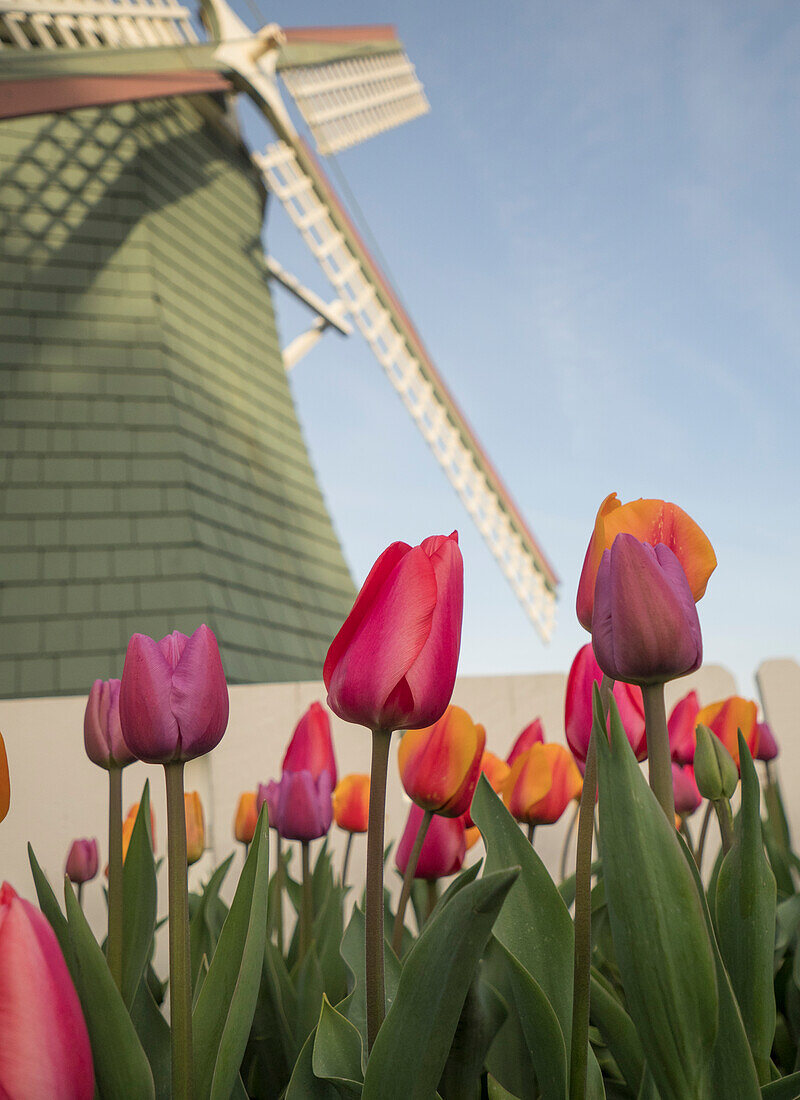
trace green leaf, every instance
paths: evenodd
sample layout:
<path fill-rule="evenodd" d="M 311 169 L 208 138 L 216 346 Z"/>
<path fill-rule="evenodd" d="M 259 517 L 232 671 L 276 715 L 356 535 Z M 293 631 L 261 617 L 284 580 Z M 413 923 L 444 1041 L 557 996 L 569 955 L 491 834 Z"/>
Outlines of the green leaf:
<path fill-rule="evenodd" d="M 297 999 L 282 956 L 275 945 L 266 941 L 260 989 L 242 1072 L 250 1093 L 257 1097 L 280 1097 L 287 1086 L 298 1052 L 295 1046 L 294 1031 Z"/>
<path fill-rule="evenodd" d="M 324 990 L 330 1003 L 337 1003 L 346 995 L 347 989 L 346 967 L 340 953 L 340 949 L 344 931 L 343 920 L 343 910 L 346 891 L 337 886 L 332 886 L 321 909 L 317 914 L 314 921 L 312 935 L 322 974 Z"/>
<path fill-rule="evenodd" d="M 428 1100 L 435 1092 L 444 1067 L 468 988 L 498 913 L 519 871 L 515 868 L 489 875 L 461 890 L 434 921 L 430 921 L 407 957 L 401 973 L 397 996 L 377 1036 L 367 1065 L 363 1094 L 364 1100 Z"/>
<path fill-rule="evenodd" d="M 566 906 L 570 909 L 575 901 L 576 885 L 576 875 L 573 873 L 566 878 L 559 884 L 557 888 Z M 598 875 L 602 869 L 602 861 L 596 860 L 591 865 L 590 873 L 592 877 Z"/>
<path fill-rule="evenodd" d="M 591 990 L 590 1005 L 591 1021 L 598 1029 L 631 1091 L 636 1092 L 639 1088 L 645 1065 L 644 1053 L 634 1025 L 627 1012 L 614 993 L 612 988 L 599 972 L 593 969 L 591 976 Z"/>
<path fill-rule="evenodd" d="M 324 993 L 324 980 L 315 948 L 312 943 L 305 958 L 296 970 L 295 983 L 297 994 L 297 1011 L 295 1025 L 295 1049 L 300 1050 L 309 1034 L 313 1033 L 318 1020 Z"/>
<path fill-rule="evenodd" d="M 361 1068 L 362 1054 L 362 1041 L 360 1033 L 346 1018 L 330 1005 L 324 994 L 313 1047 L 312 1068 L 316 1076 L 341 1085 L 345 1091 L 360 1096 L 363 1077 Z"/>
<path fill-rule="evenodd" d="M 741 1013 L 760 1084 L 770 1081 L 770 1057 L 775 1029 L 776 1013 L 773 978 L 776 914 L 776 882 L 763 848 L 760 812 L 760 788 L 753 761 L 744 737 L 739 732 L 739 743 L 742 795 L 733 844 L 723 861 L 718 877 L 715 901 L 718 942 Z"/>
<path fill-rule="evenodd" d="M 313 1071 L 313 1052 L 316 1032 L 312 1032 L 306 1040 L 296 1061 L 290 1082 L 283 1100 L 341 1100 L 340 1093 L 336 1086 L 327 1081 L 318 1078 Z"/>
<path fill-rule="evenodd" d="M 476 863 L 472 865 L 458 875 L 448 886 L 436 903 L 430 918 L 432 918 L 439 914 L 446 905 L 455 897 L 458 892 L 477 878 L 483 865 L 483 859 L 479 859 Z"/>
<path fill-rule="evenodd" d="M 466 997 L 438 1089 L 443 1100 L 467 1100 L 471 1097 L 481 1097 L 480 1080 L 487 1052 L 507 1014 L 507 1006 L 500 994 L 487 982 L 482 979 L 480 973 L 472 983 Z"/>
<path fill-rule="evenodd" d="M 522 1100 L 506 1089 L 489 1073 L 487 1081 L 487 1088 L 489 1100 Z"/>
<path fill-rule="evenodd" d="M 171 1046 L 169 1025 L 158 1007 L 147 983 L 143 980 L 140 985 L 130 1011 L 132 1021 L 149 1062 L 155 1085 L 156 1100 L 171 1100 Z"/>
<path fill-rule="evenodd" d="M 360 906 L 354 906 L 341 946 L 341 954 L 352 977 L 352 988 L 350 994 L 337 1007 L 359 1031 L 366 1046 L 365 953 L 365 916 Z M 401 967 L 388 942 L 384 941 L 384 963 L 385 997 L 387 1011 L 394 1002 L 400 978 Z"/>
<path fill-rule="evenodd" d="M 98 1091 L 103 1100 L 117 1100 L 122 1096 L 140 1097 L 144 1100 L 156 1097 L 151 1069 L 121 995 L 115 984 L 102 951 L 94 938 L 69 881 L 65 879 L 65 899 L 70 941 L 75 968 L 73 975 L 90 1039 Z"/>
<path fill-rule="evenodd" d="M 66 962 L 74 981 L 76 972 L 69 933 L 68 923 L 61 909 L 47 878 L 39 864 L 30 843 L 28 843 L 28 855 L 35 887 L 40 908 L 53 929 Z"/>
<path fill-rule="evenodd" d="M 800 1100 L 800 1071 L 762 1086 L 761 1093 L 762 1100 Z"/>
<path fill-rule="evenodd" d="M 265 947 L 269 841 L 266 815 L 262 807 L 255 833 L 230 910 L 224 924 L 193 1014 L 195 1087 L 196 1097 L 214 1100 L 229 1100 L 243 1058 L 259 992 Z"/>
<path fill-rule="evenodd" d="M 528 1043 L 523 1030 L 515 998 L 513 980 L 508 963 L 509 954 L 495 937 L 491 936 L 481 962 L 481 974 L 492 986 L 506 1009 L 506 1018 L 491 1045 L 485 1060 L 487 1070 L 505 1089 L 522 1100 L 538 1100 L 535 1072 Z"/>
<path fill-rule="evenodd" d="M 203 958 L 212 959 L 228 911 L 219 897 L 219 892 L 234 857 L 233 853 L 217 867 L 206 885 L 190 919 L 190 950 L 193 988 L 196 986 Z"/>
<path fill-rule="evenodd" d="M 610 743 L 605 734 L 599 692 L 595 690 L 595 738 L 598 745 L 600 840 L 607 905 L 616 956 L 631 1016 L 663 1100 L 708 1100 L 708 1072 L 717 1029 L 718 996 L 714 957 L 698 891 L 681 849 L 673 822 L 668 821 L 638 766 L 622 726 L 614 699 L 610 706 Z"/>
<path fill-rule="evenodd" d="M 137 994 L 141 979 L 152 952 L 157 910 L 157 884 L 151 837 L 149 780 L 146 780 L 123 866 L 123 950 L 122 995 L 126 1005 L 130 1009 Z"/>

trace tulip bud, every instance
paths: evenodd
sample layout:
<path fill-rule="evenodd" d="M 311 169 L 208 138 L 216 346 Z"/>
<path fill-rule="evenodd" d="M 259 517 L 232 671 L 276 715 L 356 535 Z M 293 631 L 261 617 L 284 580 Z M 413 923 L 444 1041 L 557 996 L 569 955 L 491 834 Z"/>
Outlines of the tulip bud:
<path fill-rule="evenodd" d="M 165 763 L 190 760 L 211 751 L 221 740 L 227 724 L 229 707 L 227 686 L 215 635 L 206 625 L 201 625 L 190 638 L 177 631 L 157 642 L 144 634 L 134 634 L 129 642 L 119 693 L 120 718 L 123 737 L 128 748 L 141 760 L 152 763 Z"/>
<path fill-rule="evenodd" d="M 694 761 L 694 779 L 702 796 L 712 801 L 731 798 L 736 789 L 738 781 L 738 768 L 731 755 L 719 739 L 707 726 L 699 724 L 696 731 L 697 739 Z"/>
<path fill-rule="evenodd" d="M 34 906 L 19 897 L 7 882 L 0 890 L 0 1095 L 10 1099 L 68 1097 L 72 1100 L 92 1100 L 94 1093 L 94 1075 L 91 1047 L 79 1000 L 54 933 L 49 923 Z"/>
<path fill-rule="evenodd" d="M 432 818 L 421 849 L 414 877 L 418 879 L 434 880 L 454 874 L 461 869 L 466 851 L 465 831 L 463 819 L 458 817 L 447 818 L 435 813 Z M 404 875 L 412 849 L 424 815 L 423 809 L 412 803 L 406 826 L 397 848 L 395 860 L 397 868 Z"/>
<path fill-rule="evenodd" d="M 256 805 L 257 813 L 260 813 L 262 806 L 266 803 L 267 807 L 269 827 L 277 830 L 278 807 L 280 795 L 280 783 L 274 780 L 270 780 L 267 784 L 258 783 Z"/>
<path fill-rule="evenodd" d="M 673 760 L 682 765 L 688 765 L 693 762 L 695 747 L 695 735 L 696 719 L 700 708 L 696 691 L 691 691 L 676 703 L 671 712 L 668 719 L 668 731 L 670 751 Z"/>
<path fill-rule="evenodd" d="M 5 818 L 8 812 L 10 804 L 10 778 L 7 757 L 4 742 L 1 734 L 0 737 L 0 823 Z"/>
<path fill-rule="evenodd" d="M 757 719 L 757 708 L 755 702 L 738 696 L 732 696 L 724 700 L 707 705 L 698 712 L 695 721 L 708 727 L 722 743 L 733 758 L 738 770 L 739 764 L 739 753 L 738 734 L 740 730 L 752 755 L 757 751 L 759 733 Z"/>
<path fill-rule="evenodd" d="M 364 833 L 368 830 L 369 808 L 370 776 L 366 774 L 351 774 L 344 777 L 338 784 L 333 792 L 332 800 L 334 820 L 339 828 L 351 833 Z"/>
<path fill-rule="evenodd" d="M 568 677 L 565 700 L 565 727 L 567 742 L 580 770 L 584 769 L 593 720 L 592 695 L 594 684 L 601 682 L 603 674 L 595 658 L 591 644 L 587 644 L 580 649 L 573 661 Z M 642 693 L 639 687 L 619 681 L 614 684 L 613 693 L 623 728 L 637 760 L 644 760 L 647 755 L 647 744 Z"/>
<path fill-rule="evenodd" d="M 237 841 L 246 845 L 252 842 L 257 824 L 259 810 L 257 806 L 257 792 L 248 791 L 241 794 L 238 800 L 234 824 L 234 834 Z"/>
<path fill-rule="evenodd" d="M 393 544 L 378 558 L 364 584 L 345 623 L 330 645 L 323 671 L 329 706 L 341 719 L 383 731 L 426 727 L 439 719 L 448 705 L 454 686 L 460 645 L 463 602 L 463 565 L 456 532 L 449 536 L 432 536 L 414 549 L 401 541 Z"/>
<path fill-rule="evenodd" d="M 570 752 L 563 746 L 556 743 L 534 745 L 516 759 L 503 788 L 504 802 L 515 819 L 528 825 L 551 824 L 559 820 L 570 801 L 580 796 L 582 788 L 582 777 Z"/>
<path fill-rule="evenodd" d="M 73 841 L 66 860 L 65 873 L 72 883 L 81 885 L 95 878 L 97 874 L 99 864 L 98 845 L 96 839 L 80 839 Z"/>
<path fill-rule="evenodd" d="M 692 765 L 680 766 L 673 762 L 672 767 L 672 775 L 675 811 L 681 817 L 689 816 L 697 810 L 701 804 L 702 798 L 694 777 L 694 770 Z"/>
<path fill-rule="evenodd" d="M 619 534 L 609 550 L 604 551 L 597 574 L 592 625 L 592 645 L 600 668 L 613 679 L 643 685 L 662 683 L 695 671 L 702 663 L 702 643 L 698 615 L 689 585 L 679 559 L 663 544 L 652 547 L 627 534 Z"/>
<path fill-rule="evenodd" d="M 523 729 L 515 741 L 507 757 L 507 762 L 509 766 L 513 765 L 519 755 L 528 749 L 534 744 L 545 742 L 544 730 L 541 718 L 537 717 Z"/>
<path fill-rule="evenodd" d="M 404 734 L 398 750 L 398 764 L 403 785 L 410 798 L 423 808 L 448 817 L 458 817 L 468 811 L 480 772 L 481 760 L 485 743 L 485 732 L 482 726 L 477 726 L 463 708 L 450 705 L 440 719 L 429 728 L 408 730 Z"/>
<path fill-rule="evenodd" d="M 779 752 L 779 748 L 770 725 L 766 722 L 758 723 L 757 750 L 756 758 L 768 763 L 777 756 Z M 0 820 L 3 818 L 0 813 Z"/>
<path fill-rule="evenodd" d="M 316 783 L 309 771 L 284 772 L 280 783 L 277 810 L 274 823 L 280 837 L 308 842 L 323 836 L 328 832 L 332 819 L 332 806 L 330 780 L 328 772 L 323 772 Z"/>
<path fill-rule="evenodd" d="M 327 713 L 319 702 L 314 702 L 303 715 L 297 725 L 284 757 L 282 771 L 309 771 L 316 782 L 324 770 L 329 773 L 332 789 L 337 783 L 337 770 L 331 735 L 330 721 Z"/>
<path fill-rule="evenodd" d="M 187 851 L 187 865 L 190 866 L 196 862 L 202 857 L 205 847 L 205 826 L 203 808 L 199 793 L 195 791 L 184 792 Z"/>
<path fill-rule="evenodd" d="M 123 767 L 132 762 L 135 758 L 123 739 L 120 722 L 119 702 L 120 680 L 114 679 L 103 681 L 98 679 L 94 683 L 89 694 L 84 717 L 84 738 L 85 750 L 89 759 L 97 765 L 107 770 L 114 767 Z"/>

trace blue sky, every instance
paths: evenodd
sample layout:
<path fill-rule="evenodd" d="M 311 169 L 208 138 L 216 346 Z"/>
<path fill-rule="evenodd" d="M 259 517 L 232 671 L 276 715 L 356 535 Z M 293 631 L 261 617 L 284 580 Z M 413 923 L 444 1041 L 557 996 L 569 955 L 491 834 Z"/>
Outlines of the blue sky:
<path fill-rule="evenodd" d="M 706 661 L 727 664 L 747 694 L 761 659 L 799 655 L 797 568 L 800 564 L 799 422 L 800 250 L 797 209 L 800 162 L 800 10 L 792 3 L 527 2 L 436 4 L 385 0 L 293 3 L 259 1 L 268 18 L 284 25 L 395 22 L 430 99 L 432 113 L 336 158 L 388 265 L 391 277 L 442 373 L 562 580 L 557 630 L 549 647 L 542 644 L 362 338 L 328 336 L 292 373 L 292 385 L 309 449 L 354 577 L 359 583 L 384 545 L 458 528 L 465 560 L 466 599 L 461 671 L 473 675 L 565 669 L 586 637 L 574 618 L 574 592 L 596 508 L 607 492 L 672 499 L 702 524 L 720 560 L 700 609 Z M 282 263 L 330 299 L 333 295 L 276 201 L 267 218 L 267 245 Z M 286 343 L 306 321 L 278 294 L 279 322 Z M 265 125 L 245 110 L 247 138 L 257 148 L 271 137 Z M 254 13 L 240 0 L 237 9 L 252 28 Z"/>

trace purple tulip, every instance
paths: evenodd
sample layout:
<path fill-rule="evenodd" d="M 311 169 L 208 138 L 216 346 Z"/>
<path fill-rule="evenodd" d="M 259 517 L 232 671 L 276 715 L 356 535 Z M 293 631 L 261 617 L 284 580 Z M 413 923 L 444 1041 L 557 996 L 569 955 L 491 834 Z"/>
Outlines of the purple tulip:
<path fill-rule="evenodd" d="M 114 767 L 123 767 L 132 762 L 135 758 L 125 743 L 121 731 L 119 709 L 120 679 L 111 679 L 105 681 L 97 679 L 90 690 L 84 717 L 84 736 L 85 750 L 90 760 L 99 766 L 107 770 Z"/>
<path fill-rule="evenodd" d="M 282 838 L 307 842 L 326 835 L 332 823 L 332 805 L 330 775 L 324 771 L 316 782 L 309 771 L 284 772 L 279 787 L 278 805 L 274 824 Z"/>
<path fill-rule="evenodd" d="M 278 811 L 278 807 L 280 792 L 280 783 L 274 780 L 270 780 L 267 784 L 259 783 L 257 788 L 256 809 L 257 814 L 260 813 L 262 806 L 267 802 L 269 827 L 277 829 Z"/>
<path fill-rule="evenodd" d="M 97 876 L 99 861 L 97 839 L 76 839 L 72 844 L 67 857 L 65 872 L 70 881 L 80 885 L 93 879 Z"/>
<path fill-rule="evenodd" d="M 758 723 L 758 746 L 756 755 L 756 759 L 767 762 L 777 757 L 779 750 L 778 745 L 770 726 L 767 722 Z"/>
<path fill-rule="evenodd" d="M 129 749 L 141 760 L 152 763 L 165 763 L 189 760 L 211 751 L 220 741 L 227 725 L 229 709 L 227 686 L 215 634 L 204 623 L 189 637 L 176 631 L 157 642 L 146 635 L 135 633 L 129 642 L 121 681 L 119 701 L 122 734 Z"/>
<path fill-rule="evenodd" d="M 628 534 L 618 534 L 610 550 L 603 552 L 596 583 L 592 624 L 592 644 L 600 668 L 613 679 L 643 685 L 662 683 L 695 671 L 702 662 L 702 639 L 695 603 L 684 570 L 675 554 L 664 543 L 653 547 Z"/>

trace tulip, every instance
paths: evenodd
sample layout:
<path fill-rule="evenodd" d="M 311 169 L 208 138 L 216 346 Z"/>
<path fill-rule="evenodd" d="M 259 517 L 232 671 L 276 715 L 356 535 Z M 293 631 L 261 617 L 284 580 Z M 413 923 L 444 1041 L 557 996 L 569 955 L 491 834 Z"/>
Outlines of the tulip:
<path fill-rule="evenodd" d="M 106 770 L 124 767 L 136 758 L 124 741 L 121 729 L 119 704 L 120 680 L 112 679 L 105 681 L 96 679 L 90 691 L 84 717 L 84 742 L 86 754 L 93 763 Z"/>
<path fill-rule="evenodd" d="M 779 748 L 770 725 L 766 722 L 758 723 L 757 749 L 756 758 L 766 763 L 776 758 L 779 752 Z"/>
<path fill-rule="evenodd" d="M 268 811 L 269 827 L 277 830 L 278 806 L 280 794 L 280 782 L 271 779 L 267 784 L 259 783 L 257 789 L 256 805 L 257 813 L 260 813 L 262 807 L 266 802 Z"/>
<path fill-rule="evenodd" d="M 504 802 L 515 819 L 528 825 L 551 824 L 559 820 L 570 801 L 580 796 L 582 788 L 582 777 L 570 752 L 563 746 L 556 743 L 534 745 L 520 756 L 512 767 L 503 789 Z"/>
<path fill-rule="evenodd" d="M 657 499 L 641 499 L 622 505 L 615 493 L 608 496 L 601 505 L 596 518 L 595 527 L 586 552 L 577 594 L 577 613 L 579 621 L 587 631 L 592 631 L 596 579 L 603 552 L 611 547 L 619 533 L 627 533 L 652 546 L 663 543 L 677 556 L 685 574 L 695 603 L 703 596 L 710 576 L 716 566 L 716 558 L 710 542 L 699 526 L 677 505 Z"/>
<path fill-rule="evenodd" d="M 541 719 L 537 717 L 523 729 L 515 741 L 507 757 L 507 762 L 509 766 L 513 765 L 519 755 L 528 749 L 534 744 L 544 742 L 544 729 Z"/>
<path fill-rule="evenodd" d="M 431 880 L 449 876 L 461 870 L 466 850 L 464 823 L 461 818 L 447 818 L 437 814 L 433 817 L 419 856 L 414 878 Z M 406 826 L 397 849 L 395 861 L 400 873 L 405 874 L 410 854 L 424 815 L 422 808 L 412 803 Z"/>
<path fill-rule="evenodd" d="M 680 766 L 673 762 L 672 767 L 672 774 L 675 808 L 677 814 L 681 817 L 690 816 L 701 806 L 702 798 L 695 779 L 692 765 Z"/>
<path fill-rule="evenodd" d="M 237 805 L 234 824 L 234 831 L 235 839 L 246 846 L 252 842 L 257 824 L 259 810 L 257 806 L 257 792 L 249 791 L 241 793 Z"/>
<path fill-rule="evenodd" d="M 600 683 L 603 674 L 595 658 L 591 644 L 587 644 L 580 649 L 573 661 L 568 677 L 565 700 L 565 727 L 567 742 L 580 769 L 584 770 L 593 720 L 592 701 L 593 684 Z M 640 688 L 626 683 L 616 682 L 613 689 L 613 694 L 626 735 L 638 761 L 647 757 L 647 746 L 642 695 Z"/>
<path fill-rule="evenodd" d="M 65 874 L 74 884 L 81 886 L 85 883 L 94 879 L 98 872 L 99 859 L 97 839 L 78 839 L 72 842 L 66 861 Z"/>
<path fill-rule="evenodd" d="M 37 1098 L 57 1098 L 61 1100 L 92 1100 L 94 1093 L 94 1075 L 91 1048 L 79 1000 L 51 926 L 34 906 L 19 897 L 7 882 L 0 889 L 0 1095 L 8 1100 L 33 1100 Z"/>
<path fill-rule="evenodd" d="M 751 754 L 756 757 L 758 749 L 759 726 L 757 720 L 757 708 L 755 702 L 735 695 L 726 699 L 710 704 L 699 711 L 696 717 L 696 725 L 706 725 L 720 740 L 732 757 L 738 769 L 739 761 L 738 730 L 741 730 Z"/>
<path fill-rule="evenodd" d="M 459 817 L 468 811 L 481 769 L 481 760 L 485 744 L 485 732 L 482 726 L 475 724 L 463 708 L 450 704 L 440 719 L 429 728 L 409 730 L 404 733 L 398 752 L 398 764 L 403 785 L 410 798 L 425 810 L 448 817 Z"/>
<path fill-rule="evenodd" d="M 694 764 L 694 778 L 701 795 L 713 802 L 724 800 L 729 801 L 735 792 L 739 777 L 736 762 L 721 740 L 708 727 L 701 723 L 697 728 L 697 741 Z"/>
<path fill-rule="evenodd" d="M 332 741 L 329 716 L 323 707 L 319 702 L 313 702 L 302 716 L 296 727 L 285 754 L 282 766 L 282 771 L 309 771 L 316 782 L 324 770 L 329 773 L 332 790 L 337 784 L 337 769 Z"/>
<path fill-rule="evenodd" d="M 698 614 L 687 579 L 679 560 L 669 548 L 660 543 L 654 548 L 631 535 L 619 534 L 610 549 L 604 551 L 597 575 L 592 626 L 592 643 L 598 665 L 611 678 L 643 686 L 662 683 L 695 671 L 702 663 L 702 644 Z"/>
<path fill-rule="evenodd" d="M 144 634 L 134 634 L 128 644 L 119 695 L 120 717 L 123 737 L 129 749 L 141 760 L 152 763 L 182 762 L 206 754 L 219 743 L 227 726 L 229 707 L 227 686 L 215 635 L 206 625 L 201 625 L 190 638 L 176 630 L 158 642 Z"/>
<path fill-rule="evenodd" d="M 332 795 L 333 815 L 338 827 L 350 833 L 363 833 L 367 831 L 368 825 L 370 778 L 368 774 L 351 774 L 344 777 L 337 785 Z"/>
<path fill-rule="evenodd" d="M 205 826 L 203 808 L 199 793 L 194 791 L 184 793 L 186 832 L 187 858 L 187 865 L 191 866 L 201 858 L 205 848 Z"/>
<path fill-rule="evenodd" d="M 327 773 L 323 773 L 316 782 L 309 771 L 284 772 L 281 780 L 276 818 L 276 827 L 282 838 L 309 842 L 325 835 L 329 830 L 332 819 L 332 807 L 330 781 Z"/>
<path fill-rule="evenodd" d="M 2 735 L 0 735 L 0 823 L 5 818 L 8 812 L 10 804 L 10 778 L 6 751 Z"/>
<path fill-rule="evenodd" d="M 668 719 L 668 732 L 671 756 L 674 761 L 681 765 L 687 765 L 693 763 L 696 741 L 695 732 L 697 715 L 700 709 L 697 695 L 695 691 L 691 691 L 676 703 L 671 712 Z"/>

